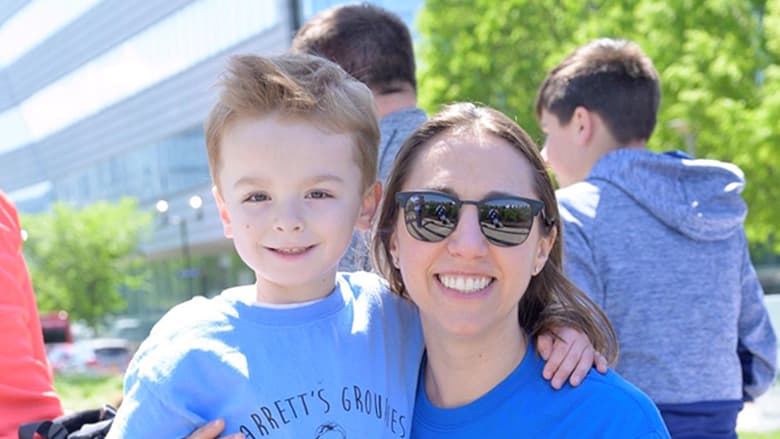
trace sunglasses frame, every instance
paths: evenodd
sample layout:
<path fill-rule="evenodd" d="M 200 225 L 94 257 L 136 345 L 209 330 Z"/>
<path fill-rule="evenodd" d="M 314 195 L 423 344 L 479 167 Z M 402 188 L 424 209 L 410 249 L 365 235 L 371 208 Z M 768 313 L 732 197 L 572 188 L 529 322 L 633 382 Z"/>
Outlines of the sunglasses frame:
<path fill-rule="evenodd" d="M 502 247 L 511 247 L 523 244 L 527 239 L 531 232 L 533 225 L 533 218 L 541 213 L 541 218 L 547 227 L 555 223 L 548 221 L 544 213 L 544 201 L 509 195 L 494 196 L 479 200 L 461 200 L 458 197 L 448 193 L 435 191 L 403 191 L 395 194 L 395 200 L 399 208 L 404 211 L 404 215 L 406 215 L 406 206 L 411 198 L 415 196 L 434 196 L 443 198 L 454 203 L 457 213 L 452 226 L 446 233 L 438 239 L 433 240 L 427 239 L 417 230 L 410 230 L 413 226 L 407 219 L 405 222 L 407 230 L 412 237 L 422 242 L 429 242 L 433 243 L 442 241 L 452 234 L 456 229 L 459 223 L 462 205 L 474 205 L 479 210 L 486 207 L 491 208 L 486 203 L 499 200 L 518 201 L 525 203 L 531 208 L 531 221 L 526 234 L 520 242 L 505 241 L 490 235 L 490 229 L 486 232 L 485 224 L 479 219 L 480 231 L 487 241 L 494 245 Z"/>

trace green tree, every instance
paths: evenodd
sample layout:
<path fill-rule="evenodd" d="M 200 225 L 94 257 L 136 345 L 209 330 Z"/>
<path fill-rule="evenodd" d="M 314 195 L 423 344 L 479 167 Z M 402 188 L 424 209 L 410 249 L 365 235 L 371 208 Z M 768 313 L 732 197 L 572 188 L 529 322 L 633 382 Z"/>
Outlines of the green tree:
<path fill-rule="evenodd" d="M 82 320 L 89 326 L 97 330 L 101 321 L 106 315 L 120 311 L 126 307 L 119 288 L 138 288 L 143 280 L 140 270 L 141 260 L 136 252 L 142 234 L 151 220 L 151 216 L 140 212 L 134 199 L 124 198 L 115 204 L 100 202 L 78 209 L 62 203 L 56 203 L 50 212 L 23 216 L 22 225 L 29 235 L 24 247 L 39 307 L 43 311 L 67 310 L 73 319 Z"/>
<path fill-rule="evenodd" d="M 780 65 L 780 39 L 777 34 L 780 1 L 684 0 L 669 2 L 661 0 L 624 0 L 535 2 L 530 0 L 508 0 L 501 2 L 486 0 L 427 0 L 418 22 L 420 34 L 420 102 L 427 111 L 436 111 L 441 104 L 459 100 L 477 101 L 493 106 L 512 116 L 537 140 L 543 140 L 532 110 L 536 93 L 545 73 L 576 47 L 596 37 L 626 38 L 636 41 L 654 61 L 662 81 L 662 102 L 656 131 L 648 145 L 655 150 L 681 149 L 695 152 L 696 156 L 734 162 L 742 168 L 748 181 L 744 195 L 751 209 L 746 225 L 749 239 L 754 246 L 764 243 L 780 223 L 780 187 L 773 178 L 780 166 L 780 126 L 777 122 L 780 109 L 778 69 Z"/>

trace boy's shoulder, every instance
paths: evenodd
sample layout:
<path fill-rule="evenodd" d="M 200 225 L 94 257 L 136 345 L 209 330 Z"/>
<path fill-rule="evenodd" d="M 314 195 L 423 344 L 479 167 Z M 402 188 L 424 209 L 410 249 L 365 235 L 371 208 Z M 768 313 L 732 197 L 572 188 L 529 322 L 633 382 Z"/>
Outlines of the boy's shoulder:
<path fill-rule="evenodd" d="M 353 272 L 351 273 L 338 273 L 337 280 L 340 289 L 347 289 L 351 295 L 357 315 L 361 314 L 371 318 L 381 318 L 385 331 L 391 328 L 404 327 L 403 331 L 419 331 L 419 317 L 417 308 L 413 303 L 392 291 L 384 278 L 374 273 L 366 272 Z"/>
<path fill-rule="evenodd" d="M 174 306 L 154 326 L 150 334 L 156 336 L 170 337 L 192 331 L 196 331 L 200 328 L 206 328 L 235 314 L 234 303 L 253 297 L 252 286 L 248 285 L 226 289 L 219 295 L 209 298 L 198 296 Z"/>
<path fill-rule="evenodd" d="M 560 219 L 565 223 L 573 223 L 577 225 L 582 226 L 595 219 L 601 198 L 603 187 L 595 182 L 585 180 L 557 190 L 556 195 L 558 203 Z"/>
<path fill-rule="evenodd" d="M 342 282 L 346 283 L 356 296 L 364 295 L 374 298 L 385 300 L 404 300 L 400 295 L 393 293 L 385 279 L 376 273 L 363 271 L 357 271 L 353 272 L 339 272 L 337 275 L 337 283 Z"/>
<path fill-rule="evenodd" d="M 154 365 L 153 369 L 164 368 L 171 364 L 175 364 L 195 348 L 203 345 L 225 326 L 236 313 L 232 300 L 226 299 L 225 295 L 236 295 L 242 292 L 242 288 L 225 290 L 222 294 L 211 298 L 196 297 L 175 306 L 166 313 L 154 326 L 149 335 L 143 342 L 134 356 L 130 369 L 143 362 L 147 367 Z"/>

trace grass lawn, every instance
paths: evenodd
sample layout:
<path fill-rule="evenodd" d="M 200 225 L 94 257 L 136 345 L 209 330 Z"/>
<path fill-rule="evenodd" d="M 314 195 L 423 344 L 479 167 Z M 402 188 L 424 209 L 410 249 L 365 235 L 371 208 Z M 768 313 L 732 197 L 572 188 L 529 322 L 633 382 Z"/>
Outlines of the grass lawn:
<path fill-rule="evenodd" d="M 122 393 L 123 375 L 104 377 L 96 377 L 76 375 L 72 376 L 55 375 L 54 385 L 56 390 L 59 395 L 66 413 L 74 411 L 98 408 L 107 403 L 116 406 L 121 398 Z"/>
<path fill-rule="evenodd" d="M 767 433 L 739 433 L 739 439 L 780 439 L 780 431 L 775 432 Z"/>

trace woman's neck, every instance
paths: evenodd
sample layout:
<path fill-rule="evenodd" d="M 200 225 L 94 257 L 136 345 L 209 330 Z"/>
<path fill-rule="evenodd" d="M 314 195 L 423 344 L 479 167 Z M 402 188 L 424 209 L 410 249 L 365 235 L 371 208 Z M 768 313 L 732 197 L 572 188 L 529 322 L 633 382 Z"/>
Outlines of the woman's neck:
<path fill-rule="evenodd" d="M 511 324 L 495 328 L 488 333 L 466 336 L 442 334 L 422 322 L 426 341 L 427 360 L 424 373 L 424 385 L 429 399 L 435 406 L 445 408 L 459 407 L 472 402 L 486 394 L 512 373 L 524 357 L 528 344 L 525 333 L 516 321 Z"/>

